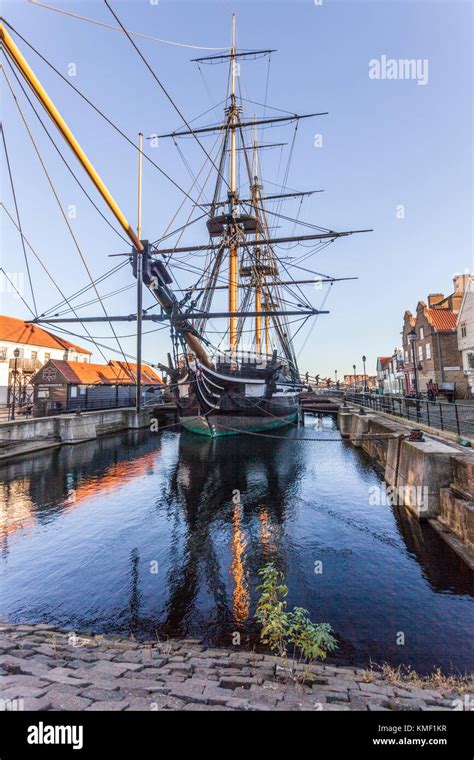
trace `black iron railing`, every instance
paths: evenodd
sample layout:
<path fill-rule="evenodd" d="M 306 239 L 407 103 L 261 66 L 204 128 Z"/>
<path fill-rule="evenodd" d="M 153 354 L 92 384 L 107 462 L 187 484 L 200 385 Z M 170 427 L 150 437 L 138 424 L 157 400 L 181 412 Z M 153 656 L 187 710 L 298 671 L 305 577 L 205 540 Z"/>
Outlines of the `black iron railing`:
<path fill-rule="evenodd" d="M 383 412 L 429 426 L 442 431 L 454 432 L 459 436 L 474 437 L 474 404 L 442 401 L 437 400 L 433 401 L 426 399 L 393 395 L 379 395 L 375 393 L 330 390 L 326 392 L 334 396 L 344 398 L 349 402 L 366 407 L 379 412 Z"/>
<path fill-rule="evenodd" d="M 135 407 L 135 399 L 117 399 L 113 398 L 95 399 L 81 399 L 72 399 L 68 404 L 54 403 L 21 406 L 15 410 L 15 419 L 18 420 L 61 415 L 104 410 L 132 408 Z M 142 400 L 142 407 L 150 407 L 165 403 L 165 399 L 163 395 L 156 394 L 153 398 Z M 0 405 L 0 422 L 12 420 L 11 405 Z"/>

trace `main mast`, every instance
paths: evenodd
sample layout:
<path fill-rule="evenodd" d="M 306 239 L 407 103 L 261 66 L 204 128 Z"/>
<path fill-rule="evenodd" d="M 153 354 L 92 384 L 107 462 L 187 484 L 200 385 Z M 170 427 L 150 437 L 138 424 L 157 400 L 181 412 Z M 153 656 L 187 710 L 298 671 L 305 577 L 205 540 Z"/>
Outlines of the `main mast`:
<path fill-rule="evenodd" d="M 255 341 L 256 353 L 260 355 L 261 347 L 261 298 L 262 294 L 261 285 L 262 285 L 259 264 L 260 258 L 258 246 L 255 250 L 256 265 L 255 302 L 255 310 L 257 313 L 255 320 Z M 257 132 L 257 127 L 255 124 L 254 129 L 253 160 L 253 176 L 252 197 L 255 214 L 258 220 L 259 193 L 258 174 Z M 258 240 L 259 229 L 257 224 L 255 235 L 255 239 Z M 256 122 L 256 114 L 254 118 Z M 268 348 L 265 352 L 268 353 Z"/>
<path fill-rule="evenodd" d="M 230 158 L 230 188 L 228 196 L 229 200 L 230 215 L 235 218 L 237 201 L 236 192 L 236 127 L 238 112 L 236 101 L 235 84 L 235 14 L 232 14 L 232 38 L 230 63 L 231 67 L 231 99 L 228 122 L 230 126 L 231 135 Z M 238 292 L 238 260 L 237 227 L 233 220 L 229 229 L 231 236 L 229 254 L 228 308 L 230 313 L 236 313 L 238 306 L 237 296 Z M 229 320 L 229 346 L 231 355 L 236 348 L 237 340 L 237 317 L 231 316 Z"/>

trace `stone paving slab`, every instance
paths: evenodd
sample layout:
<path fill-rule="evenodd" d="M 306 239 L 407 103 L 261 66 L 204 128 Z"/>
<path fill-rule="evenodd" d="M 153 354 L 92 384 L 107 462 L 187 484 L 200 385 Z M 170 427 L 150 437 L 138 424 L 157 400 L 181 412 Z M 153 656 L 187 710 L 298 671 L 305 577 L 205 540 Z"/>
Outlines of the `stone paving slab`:
<path fill-rule="evenodd" d="M 473 695 L 403 684 L 392 685 L 380 675 L 362 669 L 317 663 L 308 669 L 310 677 L 303 682 L 301 665 L 295 668 L 299 681 L 289 678 L 285 663 L 269 654 L 207 647 L 198 639 L 140 643 L 132 639 L 79 634 L 45 625 L 17 625 L 0 623 L 0 710 L 124 711 L 349 711 L 423 711 L 459 709 L 459 699 L 465 704 L 474 704 Z"/>

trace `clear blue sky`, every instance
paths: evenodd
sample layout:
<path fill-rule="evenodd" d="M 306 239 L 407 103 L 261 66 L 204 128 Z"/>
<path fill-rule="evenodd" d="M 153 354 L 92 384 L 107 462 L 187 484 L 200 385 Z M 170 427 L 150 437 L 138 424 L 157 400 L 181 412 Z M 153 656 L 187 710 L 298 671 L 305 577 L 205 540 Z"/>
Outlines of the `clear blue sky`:
<path fill-rule="evenodd" d="M 311 261 L 315 269 L 337 276 L 358 275 L 359 281 L 335 284 L 326 305 L 331 315 L 321 316 L 300 357 L 300 370 L 323 374 L 350 373 L 365 352 L 371 372 L 378 354 L 389 354 L 399 342 L 403 313 L 431 292 L 450 292 L 452 275 L 472 269 L 472 8 L 471 2 L 370 2 L 326 0 L 316 6 L 312 0 L 183 2 L 162 0 L 155 6 L 147 0 L 115 0 L 111 3 L 129 29 L 181 42 L 212 47 L 229 45 L 231 11 L 237 12 L 238 45 L 243 48 L 277 48 L 271 62 L 268 104 L 295 112 L 329 111 L 329 116 L 301 122 L 288 183 L 291 188 L 324 188 L 325 192 L 305 200 L 300 218 L 333 229 L 375 228 L 373 233 L 340 240 Z M 78 73 L 71 81 L 98 105 L 133 139 L 140 130 L 146 135 L 178 127 L 179 119 L 124 36 L 17 0 L 3 3 L 3 15 L 66 76 L 72 62 Z M 68 295 L 89 282 L 5 85 L 2 80 L 2 113 L 25 234 Z M 136 153 L 21 42 L 20 47 L 133 224 L 136 220 Z M 118 261 L 107 256 L 128 249 L 103 222 L 67 172 L 26 104 L 24 109 L 65 206 L 76 205 L 77 215 L 71 222 L 94 276 Z M 205 52 L 134 38 L 189 120 L 212 105 L 197 66 L 188 60 Z M 145 162 L 144 178 L 143 237 L 159 238 L 181 200 L 179 192 Z M 428 82 L 424 87 L 411 80 L 370 80 L 369 60 L 383 56 L 396 59 L 428 59 Z M 2 266 L 9 272 L 25 272 L 19 237 L 2 212 Z M 172 143 L 162 142 L 158 149 L 146 148 L 152 158 L 186 187 L 191 183 Z M 264 96 L 267 61 L 243 63 L 241 77 L 250 98 L 259 102 Z M 61 300 L 40 267 L 30 258 L 39 312 Z M 50 2 L 54 6 L 115 24 L 103 2 Z M 167 331 L 146 335 L 143 354 L 149 361 L 162 361 L 170 347 Z M 206 67 L 206 82 L 215 104 L 224 98 L 225 68 Z M 109 313 L 130 313 L 134 307 L 133 290 L 106 301 Z M 18 299 L 2 292 L 1 312 L 28 318 L 28 312 Z M 131 283 L 127 269 L 100 286 L 102 294 Z M 289 130 L 266 130 L 264 140 L 289 140 L 293 133 Z M 3 198 L 9 209 L 14 209 L 2 155 Z M 108 325 L 93 325 L 90 331 L 112 347 Z M 188 142 L 182 145 L 196 169 L 202 159 Z M 79 169 L 83 182 L 102 209 L 104 205 Z M 269 180 L 276 178 L 266 152 L 264 169 Z M 293 200 L 282 210 L 292 216 L 299 208 Z M 314 148 L 313 135 L 323 134 L 323 148 Z M 134 354 L 134 340 L 123 340 L 126 350 Z M 117 329 L 122 336 L 134 331 L 122 323 Z M 397 219 L 397 205 L 405 206 L 405 219 Z M 318 306 L 322 294 L 308 288 Z M 106 355 L 117 358 L 119 350 L 113 347 Z M 97 305 L 80 313 L 100 313 Z"/>

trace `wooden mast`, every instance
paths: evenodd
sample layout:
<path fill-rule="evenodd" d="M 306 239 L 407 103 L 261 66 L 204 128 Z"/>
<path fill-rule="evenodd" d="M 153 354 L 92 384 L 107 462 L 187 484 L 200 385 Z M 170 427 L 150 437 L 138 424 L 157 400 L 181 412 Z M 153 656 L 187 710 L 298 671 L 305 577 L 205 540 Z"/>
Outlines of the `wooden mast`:
<path fill-rule="evenodd" d="M 261 347 L 261 317 L 259 313 L 261 310 L 261 275 L 259 270 L 260 258 L 259 250 L 257 247 L 255 251 L 256 273 L 255 296 L 255 310 L 257 313 L 255 320 L 255 337 L 256 353 L 260 355 Z M 255 124 L 254 129 L 253 160 L 253 197 L 255 213 L 258 221 L 259 214 L 258 213 L 259 195 L 258 174 L 257 133 L 257 127 Z M 258 240 L 259 229 L 257 220 L 257 226 L 254 239 Z M 254 113 L 254 118 L 256 121 L 256 116 Z"/>
<path fill-rule="evenodd" d="M 237 228 L 234 223 L 231 227 L 232 234 L 234 241 L 229 250 L 229 271 L 228 294 L 228 304 L 229 312 L 235 313 L 238 308 L 237 293 L 238 295 L 238 249 L 235 238 L 237 232 Z M 233 215 L 235 211 L 236 199 L 236 129 L 231 127 L 230 170 L 230 189 L 229 193 L 230 213 Z M 236 125 L 237 113 L 235 89 L 235 13 L 232 18 L 231 72 L 231 103 L 229 113 L 229 121 L 231 126 Z M 236 349 L 237 335 L 237 317 L 230 317 L 229 322 L 229 346 L 231 354 Z"/>

